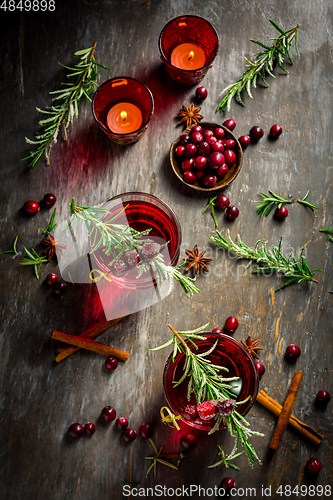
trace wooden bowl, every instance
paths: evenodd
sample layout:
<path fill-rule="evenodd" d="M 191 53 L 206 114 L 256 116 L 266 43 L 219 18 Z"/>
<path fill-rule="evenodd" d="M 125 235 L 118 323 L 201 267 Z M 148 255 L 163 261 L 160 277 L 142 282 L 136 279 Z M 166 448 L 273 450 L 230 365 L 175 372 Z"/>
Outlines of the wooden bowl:
<path fill-rule="evenodd" d="M 198 191 L 207 192 L 215 191 L 223 188 L 229 185 L 237 176 L 241 168 L 243 155 L 242 148 L 238 140 L 231 131 L 224 126 L 219 124 L 207 122 L 200 122 L 202 123 L 195 124 L 183 131 L 181 135 L 186 134 L 190 134 L 191 129 L 196 125 L 200 125 L 203 130 L 210 130 L 214 131 L 218 126 L 225 131 L 225 135 L 222 140 L 233 139 L 237 145 L 233 149 L 236 155 L 237 160 L 235 165 L 229 168 L 229 170 L 226 175 L 218 180 L 214 187 L 210 188 L 201 187 L 200 181 L 196 181 L 194 184 L 190 184 L 184 181 L 183 176 L 184 172 L 181 165 L 183 160 L 175 155 L 175 149 L 179 143 L 179 137 L 171 144 L 170 153 L 170 162 L 173 170 L 176 175 L 181 181 L 184 184 L 189 187 Z"/>

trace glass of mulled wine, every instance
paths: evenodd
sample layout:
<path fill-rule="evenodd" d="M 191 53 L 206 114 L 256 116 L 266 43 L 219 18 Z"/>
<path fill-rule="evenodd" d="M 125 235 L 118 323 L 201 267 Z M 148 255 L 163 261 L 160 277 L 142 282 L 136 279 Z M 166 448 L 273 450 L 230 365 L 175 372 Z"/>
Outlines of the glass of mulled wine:
<path fill-rule="evenodd" d="M 236 401 L 242 401 L 250 395 L 252 399 L 237 407 L 237 411 L 244 417 L 252 407 L 257 396 L 259 384 L 259 376 L 252 356 L 240 342 L 230 336 L 223 334 L 204 333 L 206 340 L 196 340 L 197 350 L 192 344 L 188 344 L 190 349 L 195 351 L 198 354 L 209 350 L 218 339 L 217 348 L 206 358 L 216 365 L 226 367 L 228 371 L 221 371 L 221 377 L 239 377 L 241 380 L 241 388 Z M 188 377 L 179 385 L 175 387 L 173 383 L 177 381 L 182 377 L 183 373 L 185 358 L 185 354 L 178 353 L 173 362 L 171 353 L 166 363 L 163 376 L 164 393 L 169 406 L 172 412 L 177 416 L 182 416 L 187 405 L 197 405 L 195 397 L 192 393 L 189 401 L 187 398 L 187 390 L 189 379 Z M 215 424 L 215 420 L 209 421 L 202 421 L 198 416 L 196 420 L 189 420 L 183 419 L 189 426 L 206 431 L 210 431 Z M 221 424 L 220 429 L 226 427 Z"/>

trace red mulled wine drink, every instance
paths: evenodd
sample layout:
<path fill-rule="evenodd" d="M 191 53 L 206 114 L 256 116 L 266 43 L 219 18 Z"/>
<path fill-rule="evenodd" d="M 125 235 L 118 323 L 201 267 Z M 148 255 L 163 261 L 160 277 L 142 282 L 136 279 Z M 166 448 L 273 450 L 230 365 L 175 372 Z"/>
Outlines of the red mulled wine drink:
<path fill-rule="evenodd" d="M 209 351 L 218 339 L 216 347 L 206 359 L 210 360 L 214 364 L 228 369 L 228 371 L 220 370 L 221 378 L 239 377 L 239 386 L 237 398 L 234 399 L 238 402 L 245 400 L 248 396 L 252 396 L 250 400 L 241 405 L 237 406 L 237 410 L 242 416 L 246 415 L 251 408 L 257 396 L 259 381 L 259 377 L 255 364 L 251 355 L 240 342 L 229 336 L 222 334 L 217 334 L 208 333 L 199 335 L 205 335 L 206 340 L 196 340 L 197 351 L 193 345 L 189 344 L 189 348 L 198 354 Z M 179 352 L 172 362 L 172 353 L 168 359 L 164 371 L 163 381 L 165 396 L 172 412 L 177 416 L 182 415 L 187 424 L 198 429 L 209 431 L 214 427 L 216 420 L 203 421 L 198 414 L 194 414 L 192 419 L 186 416 L 186 411 L 198 405 L 193 391 L 188 401 L 187 395 L 189 379 L 188 377 L 180 384 L 174 387 L 174 383 L 181 379 L 184 372 L 185 354 Z M 220 429 L 226 427 L 221 424 Z"/>

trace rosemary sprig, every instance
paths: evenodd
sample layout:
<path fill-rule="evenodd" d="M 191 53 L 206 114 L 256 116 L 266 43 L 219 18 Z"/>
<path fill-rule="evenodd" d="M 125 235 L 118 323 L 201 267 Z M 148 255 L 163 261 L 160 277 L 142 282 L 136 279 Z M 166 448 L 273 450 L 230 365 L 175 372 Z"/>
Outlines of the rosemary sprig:
<path fill-rule="evenodd" d="M 49 223 L 46 228 L 42 228 L 38 227 L 36 228 L 44 232 L 42 233 L 48 234 L 52 232 L 57 226 L 57 223 L 55 223 L 56 212 L 56 208 L 55 208 L 52 215 Z"/>
<path fill-rule="evenodd" d="M 47 263 L 49 260 L 47 256 L 39 256 L 36 251 L 32 248 L 33 255 L 25 246 L 24 249 L 28 257 L 24 257 L 20 263 L 20 265 L 33 265 L 36 278 L 39 279 L 39 273 L 41 266 L 43 263 Z"/>
<path fill-rule="evenodd" d="M 8 253 L 12 253 L 16 254 L 18 253 L 17 250 L 17 246 L 18 236 L 16 236 L 14 241 L 13 243 L 12 250 L 8 250 L 0 252 L 0 255 Z"/>
<path fill-rule="evenodd" d="M 248 247 L 241 239 L 238 234 L 238 244 L 232 241 L 229 229 L 227 232 L 227 238 L 224 238 L 216 229 L 217 237 L 211 237 L 212 240 L 226 249 L 235 253 L 241 259 L 249 259 L 250 261 L 243 272 L 243 276 L 253 261 L 260 265 L 259 269 L 252 270 L 252 273 L 265 274 L 275 271 L 279 273 L 284 277 L 289 278 L 287 282 L 274 291 L 279 291 L 294 282 L 311 281 L 317 283 L 319 282 L 314 278 L 314 272 L 323 272 L 320 269 L 310 270 L 303 254 L 304 246 L 301 252 L 299 261 L 296 261 L 294 254 L 290 253 L 289 257 L 285 258 L 281 253 L 282 237 L 277 248 L 274 244 L 270 250 L 267 250 L 267 243 L 262 239 L 257 241 L 254 248 Z"/>
<path fill-rule="evenodd" d="M 313 211 L 316 209 L 320 209 L 321 208 L 315 205 L 310 202 L 306 201 L 307 198 L 310 192 L 310 189 L 309 189 L 306 194 L 303 198 L 304 199 L 297 199 L 298 203 L 302 204 L 308 207 Z"/>
<path fill-rule="evenodd" d="M 202 215 L 207 211 L 210 206 L 211 210 L 212 216 L 213 217 L 215 224 L 215 228 L 219 227 L 218 226 L 218 222 L 216 216 L 214 207 L 216 204 L 214 203 L 217 198 L 217 196 L 210 198 L 209 202 L 205 208 L 202 213 Z"/>
<path fill-rule="evenodd" d="M 153 463 L 149 467 L 146 473 L 146 478 L 152 469 L 154 469 L 154 476 L 156 476 L 156 472 L 157 464 L 159 463 L 175 470 L 178 470 L 181 461 L 185 456 L 185 454 L 181 453 L 179 455 L 173 454 L 175 455 L 162 455 L 163 446 L 158 451 L 158 449 L 153 439 L 149 438 L 149 441 L 153 448 L 156 456 L 148 456 L 144 458 L 147 460 L 153 460 Z M 178 465 L 174 465 L 174 464 L 163 459 L 168 457 L 169 459 L 176 458 L 178 459 L 177 464 Z"/>
<path fill-rule="evenodd" d="M 332 232 L 333 234 L 333 229 L 320 229 L 320 232 L 328 233 Z M 328 235 L 328 237 L 333 243 L 333 235 L 332 237 L 329 233 Z"/>
<path fill-rule="evenodd" d="M 214 468 L 222 464 L 227 468 L 231 467 L 237 470 L 241 469 L 230 461 L 233 460 L 237 458 L 244 453 L 244 452 L 245 451 L 236 453 L 237 449 L 237 441 L 236 439 L 234 447 L 230 454 L 227 456 L 224 451 L 222 445 L 218 445 L 219 451 L 220 456 L 221 454 L 221 460 L 207 467 L 208 468 Z"/>
<path fill-rule="evenodd" d="M 262 50 L 254 55 L 255 59 L 251 61 L 245 57 L 247 69 L 241 76 L 237 82 L 230 85 L 223 90 L 220 95 L 226 94 L 217 109 L 222 112 L 225 107 L 230 111 L 230 105 L 233 98 L 236 97 L 238 102 L 245 107 L 245 105 L 241 97 L 241 92 L 245 89 L 250 98 L 253 98 L 251 91 L 251 86 L 256 87 L 258 75 L 265 85 L 269 86 L 266 80 L 266 73 L 274 78 L 273 69 L 273 64 L 275 60 L 277 64 L 286 74 L 288 72 L 283 65 L 285 57 L 289 60 L 290 64 L 293 64 L 289 52 L 293 40 L 295 40 L 295 47 L 297 55 L 299 56 L 297 45 L 297 37 L 299 25 L 292 29 L 284 31 L 271 20 L 270 22 L 279 33 L 278 37 L 269 39 L 274 41 L 273 45 L 269 46 L 257 40 L 251 39 L 250 41 L 260 46 Z"/>
<path fill-rule="evenodd" d="M 58 133 L 62 124 L 65 141 L 67 138 L 67 130 L 70 124 L 73 124 L 74 117 L 78 117 L 78 103 L 81 97 L 85 96 L 85 101 L 90 100 L 89 94 L 97 89 L 96 79 L 98 74 L 97 69 L 101 67 L 109 71 L 112 70 L 95 61 L 94 54 L 97 43 L 96 41 L 92 47 L 75 52 L 74 56 L 81 56 L 81 61 L 73 67 L 69 67 L 59 63 L 63 67 L 70 70 L 67 76 L 69 78 L 76 77 L 75 83 L 62 83 L 66 88 L 49 93 L 55 96 L 52 101 L 57 101 L 62 100 L 61 104 L 55 104 L 44 110 L 35 108 L 42 113 L 49 116 L 38 123 L 45 129 L 36 133 L 36 139 L 32 140 L 25 138 L 27 143 L 37 147 L 36 151 L 31 152 L 30 155 L 21 160 L 30 159 L 29 167 L 33 170 L 41 157 L 45 154 L 46 160 L 46 164 L 50 166 L 50 153 L 52 144 L 57 142 Z"/>
<path fill-rule="evenodd" d="M 281 197 L 277 195 L 272 191 L 268 190 L 269 196 L 259 190 L 259 194 L 263 196 L 263 199 L 254 201 L 252 202 L 258 204 L 257 213 L 261 215 L 261 217 L 265 216 L 267 217 L 271 212 L 277 203 L 278 208 L 281 208 L 282 204 L 291 203 L 296 200 L 286 200 Z"/>

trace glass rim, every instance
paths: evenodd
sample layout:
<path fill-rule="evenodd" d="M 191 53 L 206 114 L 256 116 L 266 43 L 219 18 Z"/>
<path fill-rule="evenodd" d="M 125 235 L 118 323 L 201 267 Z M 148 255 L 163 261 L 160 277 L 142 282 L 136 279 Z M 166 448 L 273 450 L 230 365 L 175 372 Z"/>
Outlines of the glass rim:
<path fill-rule="evenodd" d="M 136 134 L 144 128 L 149 122 L 153 115 L 155 106 L 154 101 L 153 95 L 149 88 L 142 82 L 132 77 L 124 76 L 118 76 L 109 79 L 103 82 L 98 88 L 95 92 L 91 103 L 93 116 L 99 126 L 108 132 L 116 136 L 128 136 L 134 134 Z M 98 93 L 102 88 L 104 86 L 108 84 L 114 80 L 118 80 L 120 79 L 125 79 L 134 81 L 138 83 L 147 90 L 149 96 L 151 100 L 152 109 L 148 118 L 143 122 L 139 128 L 132 132 L 126 134 L 122 133 L 113 132 L 112 130 L 107 128 L 100 123 L 96 116 L 94 109 L 94 105 L 95 99 Z"/>

